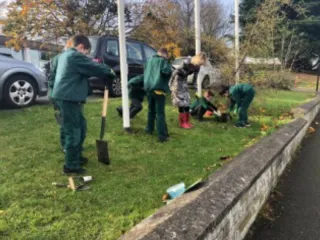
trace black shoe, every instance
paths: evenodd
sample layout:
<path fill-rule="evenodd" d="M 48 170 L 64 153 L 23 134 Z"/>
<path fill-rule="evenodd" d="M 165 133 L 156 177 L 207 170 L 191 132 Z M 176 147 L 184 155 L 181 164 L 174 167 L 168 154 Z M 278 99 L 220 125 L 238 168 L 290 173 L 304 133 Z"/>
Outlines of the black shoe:
<path fill-rule="evenodd" d="M 167 142 L 168 141 L 168 137 L 161 137 L 163 138 L 159 138 L 159 142 L 162 143 Z"/>
<path fill-rule="evenodd" d="M 77 169 L 73 169 L 67 168 L 64 164 L 63 171 L 65 174 L 82 174 L 86 173 L 86 170 L 82 168 Z"/>
<path fill-rule="evenodd" d="M 116 109 L 117 111 L 119 116 L 122 117 L 123 115 L 122 107 L 117 107 Z"/>
<path fill-rule="evenodd" d="M 153 132 L 146 130 L 145 129 L 146 134 L 151 135 L 153 134 Z"/>
<path fill-rule="evenodd" d="M 80 157 L 80 165 L 82 166 L 88 163 L 88 158 L 84 157 Z"/>
<path fill-rule="evenodd" d="M 238 123 L 234 125 L 236 128 L 246 128 L 246 125 L 241 123 Z"/>
<path fill-rule="evenodd" d="M 251 124 L 249 122 L 245 122 L 245 126 L 247 127 L 251 127 Z"/>

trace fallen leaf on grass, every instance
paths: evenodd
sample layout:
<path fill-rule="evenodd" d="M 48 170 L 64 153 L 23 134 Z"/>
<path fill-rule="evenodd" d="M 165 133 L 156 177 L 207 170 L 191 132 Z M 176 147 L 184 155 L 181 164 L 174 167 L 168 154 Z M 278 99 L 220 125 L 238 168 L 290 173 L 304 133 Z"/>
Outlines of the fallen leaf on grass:
<path fill-rule="evenodd" d="M 224 164 L 220 163 L 216 163 L 214 164 L 209 166 L 204 170 L 209 171 L 210 171 L 217 168 L 218 167 L 220 167 Z"/>
<path fill-rule="evenodd" d="M 309 133 L 315 133 L 316 131 L 313 127 L 309 127 L 307 133 L 311 134 Z"/>
<path fill-rule="evenodd" d="M 163 194 L 162 201 L 165 201 L 169 199 L 169 194 L 165 194 L 164 196 Z"/>
<path fill-rule="evenodd" d="M 223 156 L 219 158 L 221 159 L 219 160 L 226 161 L 233 159 L 230 157 L 232 156 Z"/>
<path fill-rule="evenodd" d="M 270 127 L 265 124 L 262 124 L 261 129 L 262 132 L 266 132 Z"/>

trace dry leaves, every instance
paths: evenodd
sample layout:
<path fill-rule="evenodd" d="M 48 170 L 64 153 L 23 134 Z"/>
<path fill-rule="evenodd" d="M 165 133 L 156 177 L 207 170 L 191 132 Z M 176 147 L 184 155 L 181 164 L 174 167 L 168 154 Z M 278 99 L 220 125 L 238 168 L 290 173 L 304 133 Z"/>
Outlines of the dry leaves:
<path fill-rule="evenodd" d="M 307 133 L 311 134 L 309 133 L 315 133 L 316 132 L 315 128 L 311 127 L 309 127 Z"/>

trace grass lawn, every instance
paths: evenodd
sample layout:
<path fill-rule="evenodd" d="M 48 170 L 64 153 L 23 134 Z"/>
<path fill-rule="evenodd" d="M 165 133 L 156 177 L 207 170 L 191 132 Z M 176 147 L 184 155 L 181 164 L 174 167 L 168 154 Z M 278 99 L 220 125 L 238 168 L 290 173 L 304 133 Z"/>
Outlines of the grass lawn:
<path fill-rule="evenodd" d="M 88 175 L 92 175 L 94 180 L 90 185 L 92 190 L 75 193 L 67 189 L 52 187 L 52 182 L 66 183 L 67 177 L 62 172 L 64 157 L 58 144 L 58 127 L 54 120 L 52 106 L 36 106 L 21 110 L 4 110 L 0 111 L 0 226 L 0 239 L 34 239 L 38 240 L 63 239 L 115 239 L 162 206 L 162 196 L 167 188 L 182 181 L 189 184 L 201 177 L 205 177 L 224 164 L 219 157 L 226 156 L 235 156 L 245 148 L 274 130 L 277 126 L 290 121 L 285 113 L 313 97 L 311 94 L 268 90 L 264 90 L 258 93 L 253 106 L 250 110 L 253 126 L 248 129 L 235 129 L 232 124 L 220 124 L 212 121 L 196 122 L 193 130 L 182 130 L 177 127 L 177 110 L 168 104 L 166 111 L 169 130 L 171 137 L 170 142 L 163 144 L 157 142 L 156 136 L 146 135 L 143 130 L 146 124 L 146 108 L 131 122 L 135 133 L 129 135 L 122 130 L 122 122 L 114 110 L 120 103 L 120 99 L 111 99 L 109 107 L 106 139 L 108 139 L 112 165 L 104 166 L 97 161 L 96 156 L 95 140 L 99 136 L 100 124 L 101 101 L 86 104 L 86 114 L 88 122 L 88 134 L 85 144 L 85 154 L 90 160 L 87 166 Z"/>
<path fill-rule="evenodd" d="M 293 76 L 295 80 L 295 87 L 298 88 L 314 90 L 316 89 L 316 84 L 317 76 L 316 74 L 298 73 L 293 73 Z"/>

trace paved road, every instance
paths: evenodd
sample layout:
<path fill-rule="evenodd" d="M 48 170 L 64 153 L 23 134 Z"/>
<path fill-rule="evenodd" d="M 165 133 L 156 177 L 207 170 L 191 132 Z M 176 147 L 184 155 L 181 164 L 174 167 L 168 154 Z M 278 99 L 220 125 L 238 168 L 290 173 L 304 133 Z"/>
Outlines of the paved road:
<path fill-rule="evenodd" d="M 279 198 L 271 204 L 276 217 L 274 221 L 260 219 L 254 224 L 253 233 L 249 234 L 247 240 L 320 240 L 320 125 L 313 124 L 317 131 L 306 138 L 302 145 L 301 151 L 297 154 L 296 158 L 284 175 L 280 182 L 277 190 L 281 193 Z M 315 121 L 320 123 L 320 114 Z"/>

